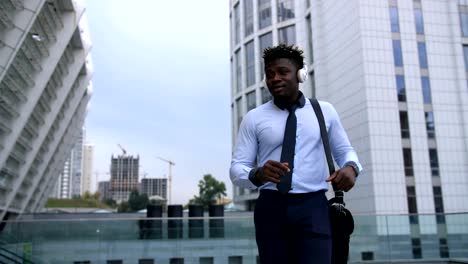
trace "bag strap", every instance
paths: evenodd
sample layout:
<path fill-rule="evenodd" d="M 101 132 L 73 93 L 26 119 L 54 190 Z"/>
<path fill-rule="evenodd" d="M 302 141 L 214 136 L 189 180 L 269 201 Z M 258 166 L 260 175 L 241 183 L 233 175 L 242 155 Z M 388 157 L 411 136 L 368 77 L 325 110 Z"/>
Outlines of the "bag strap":
<path fill-rule="evenodd" d="M 324 147 L 325 152 L 329 169 L 329 173 L 330 175 L 335 172 L 335 168 L 333 160 L 330 149 L 328 134 L 326 129 L 324 117 L 319 103 L 316 98 L 311 98 L 313 99 L 309 99 L 311 103 L 319 123 L 322 142 Z M 338 203 L 344 204 L 344 199 L 343 201 L 344 193 L 342 190 L 338 190 L 332 182 L 332 184 L 335 194 L 335 202 Z"/>

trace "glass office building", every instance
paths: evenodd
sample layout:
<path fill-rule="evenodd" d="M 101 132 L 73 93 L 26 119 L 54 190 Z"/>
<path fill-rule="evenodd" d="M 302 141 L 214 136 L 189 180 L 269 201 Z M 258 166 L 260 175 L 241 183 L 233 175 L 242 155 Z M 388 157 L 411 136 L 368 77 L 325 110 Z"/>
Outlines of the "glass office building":
<path fill-rule="evenodd" d="M 234 144 L 242 117 L 250 110 L 269 100 L 270 96 L 263 82 L 264 68 L 262 60 L 263 48 L 281 43 L 296 44 L 304 50 L 310 78 L 300 88 L 305 96 L 331 102 L 335 107 L 364 168 L 353 190 L 346 194 L 347 205 L 354 214 L 374 215 L 378 233 L 384 223 L 379 216 L 409 214 L 402 227 L 391 231 L 396 236 L 410 234 L 415 257 L 420 256 L 421 237 L 431 236 L 442 251 L 451 232 L 446 226 L 445 213 L 468 212 L 468 88 L 467 84 L 468 54 L 468 1 L 456 0 L 374 0 L 370 1 L 286 0 L 230 0 L 230 32 L 232 132 Z M 258 192 L 234 187 L 234 202 L 240 209 L 253 210 Z M 430 228 L 411 228 L 421 223 L 420 214 L 436 214 L 437 217 L 423 219 L 432 223 Z"/>

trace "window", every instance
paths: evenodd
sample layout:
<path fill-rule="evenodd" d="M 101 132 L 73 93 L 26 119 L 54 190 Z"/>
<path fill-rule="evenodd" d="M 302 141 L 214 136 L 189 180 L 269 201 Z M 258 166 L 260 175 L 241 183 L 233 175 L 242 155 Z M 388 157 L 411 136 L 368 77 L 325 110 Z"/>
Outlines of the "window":
<path fill-rule="evenodd" d="M 295 44 L 296 40 L 295 35 L 295 26 L 293 25 L 291 26 L 290 26 L 279 29 L 278 34 L 279 43 L 291 44 Z"/>
<path fill-rule="evenodd" d="M 123 264 L 123 261 L 121 260 L 107 260 L 107 262 L 105 263 L 110 264 Z"/>
<path fill-rule="evenodd" d="M 411 149 L 409 148 L 403 148 L 403 155 L 404 161 L 405 175 L 408 176 L 414 176 L 413 172 L 412 159 Z"/>
<path fill-rule="evenodd" d="M 462 36 L 464 37 L 468 37 L 468 11 L 466 8 L 466 6 L 460 6 L 461 9 L 464 9 L 460 11 L 460 20 Z"/>
<path fill-rule="evenodd" d="M 414 13 L 416 29 L 416 33 L 419 34 L 424 34 L 424 26 L 422 10 L 423 9 L 417 8 L 415 10 L 414 8 Z"/>
<path fill-rule="evenodd" d="M 434 116 L 432 111 L 428 112 L 425 112 L 425 116 L 426 126 L 427 134 L 428 138 L 435 138 L 435 131 Z"/>
<path fill-rule="evenodd" d="M 416 195 L 414 186 L 407 186 L 407 190 L 408 208 L 408 213 L 411 214 L 417 214 L 418 210 L 417 209 Z"/>
<path fill-rule="evenodd" d="M 406 187 L 407 193 L 407 197 L 408 209 L 410 224 L 418 224 L 418 217 L 417 212 L 418 214 L 417 206 L 417 202 L 416 198 L 415 187 L 413 186 L 408 186 Z"/>
<path fill-rule="evenodd" d="M 398 9 L 396 6 L 391 6 L 390 9 L 390 14 L 391 28 L 391 32 L 400 32 L 399 26 Z"/>
<path fill-rule="evenodd" d="M 404 75 L 396 75 L 396 81 L 397 93 L 398 101 L 403 102 L 407 101 L 406 100 L 406 94 L 405 83 L 405 79 Z"/>
<path fill-rule="evenodd" d="M 258 10 L 259 16 L 258 14 L 259 24 L 259 29 L 262 29 L 272 24 L 271 5 L 271 0 L 258 0 Z"/>
<path fill-rule="evenodd" d="M 421 77 L 421 81 L 423 96 L 423 101 L 425 104 L 429 104 L 432 103 L 431 93 L 430 82 L 429 77 L 425 76 L 423 76 Z"/>
<path fill-rule="evenodd" d="M 438 177 L 439 175 L 439 168 L 437 150 L 435 149 L 429 149 L 429 154 L 431 171 L 431 175 L 435 177 Z"/>
<path fill-rule="evenodd" d="M 272 99 L 272 97 L 267 88 L 263 87 L 262 86 L 261 91 L 262 104 L 267 102 Z"/>
<path fill-rule="evenodd" d="M 202 264 L 213 264 L 214 262 L 214 258 L 212 257 L 200 257 L 200 259 L 199 263 Z"/>
<path fill-rule="evenodd" d="M 254 41 L 252 40 L 246 44 L 245 49 L 246 69 L 247 87 L 253 85 L 255 82 L 255 58 L 254 45 Z"/>
<path fill-rule="evenodd" d="M 403 138 L 408 138 L 410 137 L 409 124 L 408 119 L 408 115 L 406 111 L 401 111 L 399 112 L 400 116 L 400 120 L 401 136 Z"/>
<path fill-rule="evenodd" d="M 172 264 L 184 264 L 184 259 L 182 258 L 171 258 L 169 263 Z"/>
<path fill-rule="evenodd" d="M 247 36 L 248 36 L 253 33 L 254 28 L 253 9 L 253 0 L 245 0 L 244 3 L 244 35 Z"/>
<path fill-rule="evenodd" d="M 256 106 L 256 95 L 254 90 L 253 92 L 251 92 L 246 95 L 247 103 L 247 111 L 251 111 L 250 110 L 255 108 Z"/>
<path fill-rule="evenodd" d="M 234 38 L 235 44 L 238 44 L 240 41 L 240 11 L 239 4 L 237 4 L 234 8 Z"/>
<path fill-rule="evenodd" d="M 445 219 L 443 201 L 442 190 L 440 186 L 433 186 L 434 201 L 434 205 L 436 214 L 436 222 L 439 224 L 443 224 L 445 223 Z"/>
<path fill-rule="evenodd" d="M 412 249 L 413 257 L 414 259 L 418 259 L 422 258 L 421 240 L 418 238 L 413 238 L 411 239 Z"/>
<path fill-rule="evenodd" d="M 439 241 L 439 245 L 440 257 L 443 258 L 449 258 L 449 248 L 447 243 L 447 239 L 443 238 L 440 238 Z"/>
<path fill-rule="evenodd" d="M 278 22 L 287 21 L 285 20 L 291 19 L 295 17 L 294 12 L 294 0 L 277 0 L 277 10 Z"/>
<path fill-rule="evenodd" d="M 236 110 L 237 116 L 237 125 L 239 126 L 237 126 L 239 129 L 242 119 L 243 115 L 241 114 L 243 113 L 242 108 L 242 98 L 240 98 L 236 100 L 236 106 L 237 112 Z"/>
<path fill-rule="evenodd" d="M 308 60 L 309 64 L 313 64 L 314 60 L 313 45 L 313 41 L 312 26 L 311 15 L 309 15 L 306 17 L 307 39 L 307 43 L 309 52 L 309 56 Z"/>
<path fill-rule="evenodd" d="M 402 53 L 401 40 L 393 40 L 393 49 L 394 61 L 394 65 L 398 67 L 402 67 L 403 65 L 403 58 Z"/>
<path fill-rule="evenodd" d="M 91 264 L 91 261 L 74 261 L 73 264 Z"/>
<path fill-rule="evenodd" d="M 427 69 L 428 67 L 427 55 L 426 46 L 425 42 L 418 42 L 418 54 L 419 58 L 420 68 Z"/>
<path fill-rule="evenodd" d="M 316 95 L 315 77 L 315 73 L 313 70 L 309 75 L 310 79 L 311 91 L 312 97 L 315 97 Z"/>
<path fill-rule="evenodd" d="M 263 35 L 259 37 L 260 47 L 261 56 L 259 56 L 260 62 L 260 70 L 261 74 L 260 74 L 262 81 L 264 78 L 265 71 L 264 67 L 263 52 L 265 48 L 273 46 L 272 45 L 272 33 L 270 32 L 268 33 Z"/>
<path fill-rule="evenodd" d="M 155 259 L 139 259 L 139 260 L 138 264 L 153 264 L 155 263 L 154 260 Z"/>
<path fill-rule="evenodd" d="M 242 256 L 229 256 L 228 259 L 228 264 L 242 264 Z"/>
<path fill-rule="evenodd" d="M 242 90 L 242 70 L 241 61 L 240 50 L 239 50 L 235 53 L 235 57 L 236 73 L 236 91 L 239 92 Z"/>
<path fill-rule="evenodd" d="M 465 69 L 467 73 L 468 71 L 468 45 L 463 45 L 464 59 L 465 65 Z"/>

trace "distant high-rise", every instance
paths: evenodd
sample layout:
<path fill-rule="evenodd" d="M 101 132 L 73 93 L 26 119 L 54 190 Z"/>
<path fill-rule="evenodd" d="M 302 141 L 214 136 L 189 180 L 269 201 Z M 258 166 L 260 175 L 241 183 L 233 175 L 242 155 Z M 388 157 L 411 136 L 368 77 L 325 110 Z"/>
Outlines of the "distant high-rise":
<path fill-rule="evenodd" d="M 150 197 L 156 195 L 167 200 L 167 178 L 146 178 L 141 180 L 140 191 L 141 193 L 146 194 Z"/>
<path fill-rule="evenodd" d="M 80 129 L 77 133 L 74 133 L 73 138 L 75 142 L 70 152 L 69 156 L 65 162 L 63 169 L 60 173 L 57 183 L 56 191 L 50 195 L 53 197 L 65 199 L 69 199 L 75 196 L 81 195 L 81 184 L 83 160 L 82 157 L 83 153 L 82 152 L 83 145 L 84 129 Z"/>
<path fill-rule="evenodd" d="M 85 9 L 81 0 L 1 0 L 0 5 L 0 219 L 25 212 L 34 212 L 42 208 L 57 182 L 58 177 L 75 142 L 76 133 L 83 125 L 87 107 L 91 94 L 91 78 L 90 41 L 86 21 Z"/>
<path fill-rule="evenodd" d="M 112 197 L 112 195 L 110 191 L 110 181 L 100 181 L 98 184 L 98 191 L 100 194 L 100 199 L 102 200 L 111 199 Z"/>
<path fill-rule="evenodd" d="M 134 157 L 131 155 L 118 155 L 117 157 L 111 156 L 111 165 L 110 172 L 111 176 L 110 181 L 111 194 L 113 199 L 118 202 L 127 201 L 132 190 L 138 190 L 139 184 L 139 157 Z"/>
<path fill-rule="evenodd" d="M 91 193 L 92 191 L 91 187 L 92 185 L 93 171 L 94 161 L 93 163 L 94 155 L 94 145 L 89 144 L 85 144 L 83 145 L 82 158 L 83 156 L 82 164 L 82 168 L 81 189 L 81 195 L 83 195 L 87 192 Z"/>
<path fill-rule="evenodd" d="M 314 97 L 331 102 L 335 107 L 364 168 L 355 188 L 346 194 L 347 206 L 355 213 L 382 215 L 387 214 L 418 214 L 468 212 L 468 90 L 467 83 L 468 61 L 468 0 L 374 0 L 364 1 L 296 0 L 230 0 L 231 38 L 231 94 L 233 142 L 236 138 L 239 125 L 246 112 L 268 101 L 271 97 L 263 82 L 264 70 L 262 55 L 264 48 L 282 43 L 296 44 L 304 50 L 305 60 L 309 70 L 309 80 L 300 86 L 306 97 Z M 234 187 L 234 201 L 238 207 L 253 210 L 258 192 Z M 444 219 L 438 218 L 432 220 L 441 223 Z"/>

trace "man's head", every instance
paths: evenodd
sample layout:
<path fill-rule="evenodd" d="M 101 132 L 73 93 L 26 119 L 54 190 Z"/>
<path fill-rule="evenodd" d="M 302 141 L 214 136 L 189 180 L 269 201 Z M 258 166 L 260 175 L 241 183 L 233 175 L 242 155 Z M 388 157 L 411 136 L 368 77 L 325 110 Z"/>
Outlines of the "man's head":
<path fill-rule="evenodd" d="M 304 67 L 304 62 L 303 51 L 293 45 L 280 44 L 280 45 L 274 47 L 266 48 L 263 55 L 265 67 L 265 81 L 272 96 L 278 99 L 284 100 L 292 102 L 296 100 L 299 93 L 299 82 L 302 82 L 298 77 L 298 71 Z"/>

